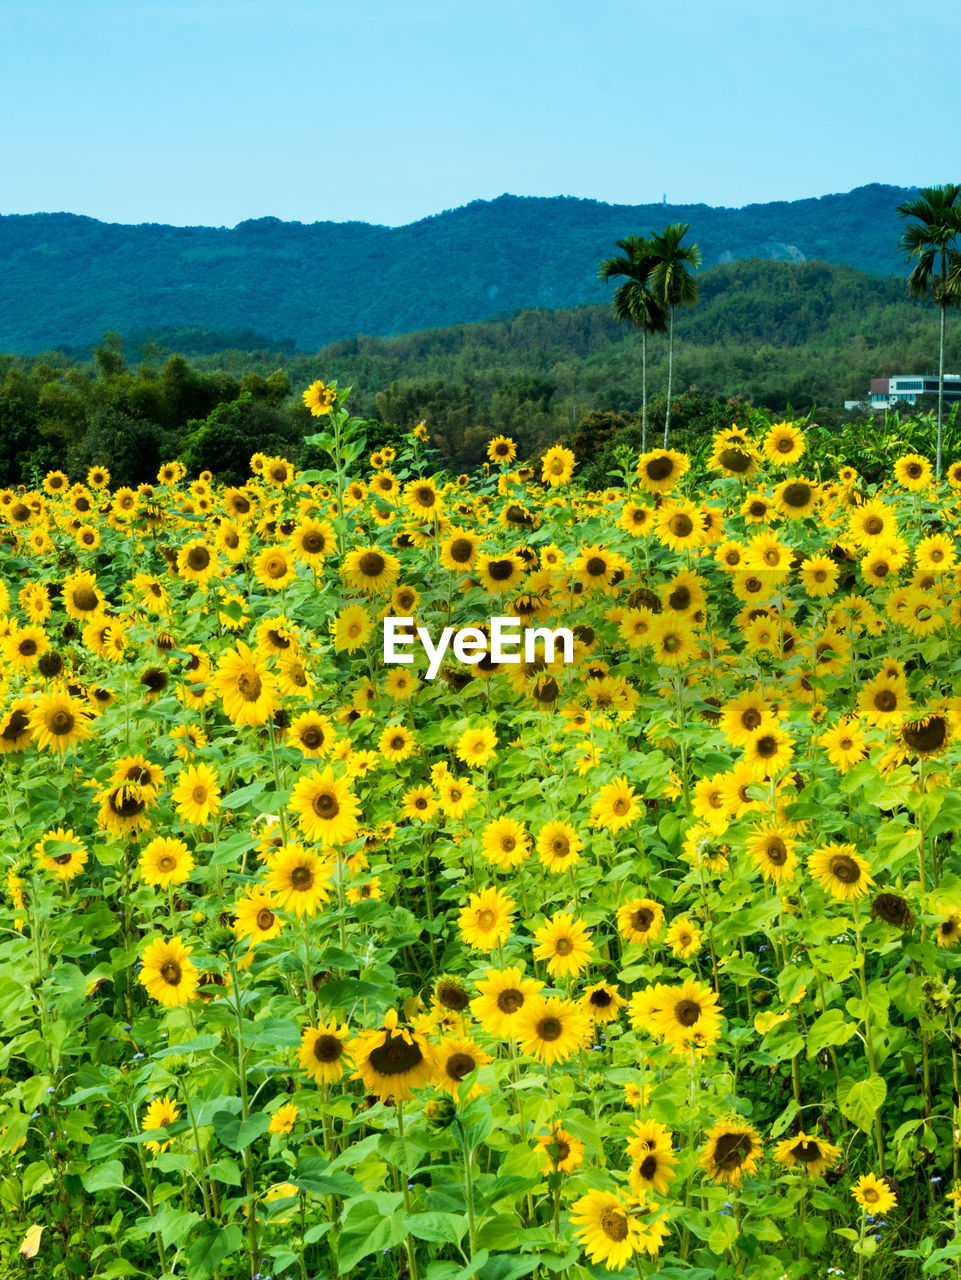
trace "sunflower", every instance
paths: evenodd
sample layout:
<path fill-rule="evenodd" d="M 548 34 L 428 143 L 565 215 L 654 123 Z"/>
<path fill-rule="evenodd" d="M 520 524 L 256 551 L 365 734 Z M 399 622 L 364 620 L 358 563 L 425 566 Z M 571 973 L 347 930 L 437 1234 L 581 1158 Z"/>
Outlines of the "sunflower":
<path fill-rule="evenodd" d="M 680 499 L 673 502 L 665 502 L 659 509 L 654 521 L 655 532 L 659 540 L 673 551 L 680 552 L 698 547 L 702 539 L 703 528 L 698 507 L 691 502 Z"/>
<path fill-rule="evenodd" d="M 626 941 L 646 944 L 656 940 L 664 923 L 664 911 L 661 904 L 653 900 L 641 897 L 628 900 L 617 910 L 617 929 Z"/>
<path fill-rule="evenodd" d="M 465 730 L 459 737 L 455 746 L 455 756 L 470 768 L 482 768 L 489 764 L 495 755 L 498 742 L 496 732 L 487 725 L 478 728 Z"/>
<path fill-rule="evenodd" d="M 236 725 L 258 726 L 266 724 L 277 708 L 276 681 L 264 662 L 256 657 L 245 643 L 239 641 L 235 647 L 222 654 L 210 683 L 222 700 L 225 715 Z"/>
<path fill-rule="evenodd" d="M 173 937 L 168 940 L 157 938 L 147 945 L 143 953 L 139 981 L 153 998 L 168 1009 L 187 1004 L 195 995 L 199 980 L 199 972 L 188 958 L 192 950 L 179 937 Z"/>
<path fill-rule="evenodd" d="M 62 754 L 70 747 L 90 736 L 91 731 L 89 727 L 90 713 L 84 705 L 62 690 L 57 690 L 38 698 L 31 708 L 29 722 L 34 741 L 38 749 L 43 750 L 50 748 Z"/>
<path fill-rule="evenodd" d="M 433 789 L 428 785 L 418 785 L 407 790 L 404 794 L 401 801 L 401 811 L 406 818 L 413 821 L 428 822 L 437 812 L 437 804 Z"/>
<path fill-rule="evenodd" d="M 514 920 L 515 903 L 509 895 L 497 888 L 488 888 L 469 896 L 468 903 L 459 913 L 458 924 L 462 938 L 472 949 L 489 951 L 505 942 L 511 931 Z"/>
<path fill-rule="evenodd" d="M 896 1206 L 897 1198 L 887 1181 L 869 1173 L 862 1176 L 851 1190 L 851 1194 L 864 1212 L 869 1213 L 876 1219 Z"/>
<path fill-rule="evenodd" d="M 953 540 L 945 534 L 937 533 L 919 540 L 914 551 L 917 569 L 935 572 L 947 572 L 956 568 L 957 558 L 957 551 Z"/>
<path fill-rule="evenodd" d="M 884 728 L 902 721 L 911 706 L 911 700 L 905 683 L 902 678 L 889 676 L 883 672 L 864 685 L 858 697 L 858 707 L 861 715 L 869 725 Z"/>
<path fill-rule="evenodd" d="M 621 1270 L 643 1246 L 643 1230 L 636 1217 L 632 1216 L 629 1205 L 619 1192 L 592 1190 L 578 1198 L 571 1207 L 570 1222 L 578 1228 L 574 1238 L 582 1244 L 592 1263 L 604 1263 L 608 1270 Z"/>
<path fill-rule="evenodd" d="M 673 1150 L 673 1135 L 665 1126 L 654 1120 L 634 1121 L 630 1130 L 630 1139 L 626 1148 L 627 1153 L 634 1162 L 629 1175 L 632 1193 L 642 1197 L 649 1193 L 666 1196 L 670 1185 L 676 1177 L 675 1166 L 677 1157 Z"/>
<path fill-rule="evenodd" d="M 559 821 L 551 821 L 541 828 L 536 841 L 536 848 L 541 863 L 552 873 L 561 873 L 568 870 L 579 861 L 583 843 L 572 825 Z"/>
<path fill-rule="evenodd" d="M 458 1100 L 461 1083 L 470 1074 L 491 1062 L 492 1058 L 475 1044 L 473 1040 L 463 1037 L 449 1036 L 442 1039 L 435 1051 L 436 1084 Z M 464 1098 L 474 1097 L 481 1092 L 481 1088 L 476 1082 Z"/>
<path fill-rule="evenodd" d="M 431 519 L 436 519 L 444 513 L 444 505 L 440 495 L 433 481 L 427 478 L 409 481 L 404 490 L 404 501 L 414 518 L 418 520 Z"/>
<path fill-rule="evenodd" d="M 413 1089 L 434 1083 L 437 1073 L 435 1052 L 418 1028 L 400 1027 L 397 1011 L 392 1009 L 385 1015 L 383 1029 L 363 1033 L 348 1046 L 357 1067 L 351 1078 L 361 1080 L 367 1091 L 385 1102 L 407 1101 Z"/>
<path fill-rule="evenodd" d="M 507 436 L 497 436 L 488 443 L 486 451 L 488 459 L 492 462 L 504 466 L 510 463 L 516 457 L 517 449 L 515 442 Z"/>
<path fill-rule="evenodd" d="M 141 852 L 139 862 L 140 875 L 146 884 L 164 889 L 173 884 L 181 884 L 188 881 L 194 866 L 193 857 L 185 842 L 179 839 L 167 837 L 156 837 Z"/>
<path fill-rule="evenodd" d="M 294 1104 L 287 1104 L 281 1106 L 272 1114 L 268 1130 L 269 1133 L 284 1136 L 288 1136 L 292 1133 L 299 1114 L 299 1108 Z"/>
<path fill-rule="evenodd" d="M 174 1100 L 167 1094 L 162 1098 L 155 1098 L 146 1107 L 141 1125 L 141 1132 L 148 1132 L 166 1128 L 167 1125 L 172 1124 L 179 1118 L 179 1111 Z M 158 1154 L 168 1149 L 171 1144 L 167 1142 L 160 1143 L 155 1141 L 149 1141 L 144 1144 L 151 1153 Z"/>
<path fill-rule="evenodd" d="M 321 380 L 316 380 L 304 391 L 302 397 L 304 405 L 308 408 L 312 416 L 317 417 L 324 416 L 330 413 L 336 403 L 337 397 L 337 389 L 332 385 L 327 385 Z"/>
<path fill-rule="evenodd" d="M 721 1011 L 716 992 L 698 982 L 689 980 L 675 987 L 663 986 L 658 987 L 656 1002 L 650 1014 L 650 1029 L 674 1044 L 694 1037 L 702 1048 L 715 1043 L 720 1034 Z"/>
<path fill-rule="evenodd" d="M 744 1177 L 755 1173 L 762 1151 L 762 1143 L 758 1132 L 741 1117 L 733 1116 L 716 1124 L 707 1135 L 707 1145 L 701 1158 L 700 1163 L 712 1181 L 731 1187 L 737 1187 Z"/>
<path fill-rule="evenodd" d="M 595 1024 L 607 1024 L 618 1020 L 619 1011 L 626 1003 L 614 986 L 602 981 L 587 987 L 580 997 L 580 1003 Z"/>
<path fill-rule="evenodd" d="M 0 754 L 12 753 L 23 751 L 33 738 L 30 715 L 33 703 L 29 698 L 18 698 L 4 711 L 0 711 Z"/>
<path fill-rule="evenodd" d="M 252 565 L 255 577 L 261 586 L 270 591 L 281 591 L 297 579 L 296 560 L 281 547 L 269 546 L 262 549 L 254 559 Z"/>
<path fill-rule="evenodd" d="M 723 706 L 720 715 L 719 726 L 730 744 L 735 747 L 747 745 L 757 734 L 775 725 L 776 720 L 761 690 L 747 691 Z"/>
<path fill-rule="evenodd" d="M 805 452 L 806 445 L 802 432 L 791 423 L 781 422 L 772 425 L 762 442 L 763 451 L 768 460 L 775 466 L 785 466 L 797 462 Z"/>
<path fill-rule="evenodd" d="M 412 732 L 403 725 L 396 725 L 386 728 L 382 733 L 378 742 L 378 748 L 384 758 L 392 763 L 401 762 L 413 754 L 416 744 L 416 740 Z"/>
<path fill-rule="evenodd" d="M 546 1158 L 541 1167 L 543 1173 L 573 1172 L 583 1161 L 584 1144 L 567 1131 L 558 1122 L 552 1122 L 548 1134 L 539 1135 L 534 1148 Z"/>
<path fill-rule="evenodd" d="M 777 886 L 793 878 L 797 864 L 794 839 L 776 823 L 762 823 L 754 826 L 745 847 L 755 867 L 760 870 L 765 881 L 772 881 Z"/>
<path fill-rule="evenodd" d="M 90 856 L 85 845 L 75 837 L 73 830 L 60 827 L 47 832 L 35 845 L 35 854 L 40 865 L 56 879 L 62 881 L 71 880 L 81 873 Z"/>
<path fill-rule="evenodd" d="M 561 446 L 552 446 L 542 457 L 542 482 L 546 484 L 552 489 L 568 484 L 573 474 L 575 463 L 575 456 L 572 451 Z"/>
<path fill-rule="evenodd" d="M 516 591 L 526 572 L 526 567 L 522 558 L 514 552 L 507 552 L 494 556 L 486 554 L 479 555 L 476 571 L 482 585 L 489 594 L 499 594 Z"/>
<path fill-rule="evenodd" d="M 641 810 L 640 799 L 629 784 L 626 777 L 621 776 L 600 788 L 591 808 L 590 821 L 593 826 L 615 833 L 634 822 Z"/>
<path fill-rule="evenodd" d="M 789 765 L 793 754 L 793 741 L 776 723 L 755 731 L 744 747 L 744 759 L 754 772 L 757 779 L 773 777 Z"/>
<path fill-rule="evenodd" d="M 690 621 L 676 614 L 664 614 L 653 619 L 649 626 L 646 638 L 651 647 L 656 665 L 675 668 L 685 665 L 695 657 L 698 651 L 698 646 Z"/>
<path fill-rule="evenodd" d="M 471 570 L 477 562 L 479 537 L 462 529 L 452 529 L 441 545 L 440 552 L 442 566 L 452 572 L 465 572 Z"/>
<path fill-rule="evenodd" d="M 774 1151 L 774 1159 L 784 1167 L 790 1168 L 796 1165 L 804 1170 L 812 1178 L 819 1177 L 836 1163 L 840 1156 L 840 1148 L 831 1144 L 816 1136 L 810 1136 L 802 1131 L 778 1143 Z"/>
<path fill-rule="evenodd" d="M 456 820 L 470 811 L 478 801 L 478 793 L 469 779 L 461 779 L 451 776 L 446 776 L 437 783 L 437 796 L 439 805 L 448 818 Z"/>
<path fill-rule="evenodd" d="M 828 555 L 816 554 L 806 558 L 798 571 L 798 577 L 807 595 L 812 598 L 822 598 L 832 594 L 836 590 L 841 568 Z"/>
<path fill-rule="evenodd" d="M 400 561 L 394 556 L 374 546 L 353 548 L 345 557 L 340 573 L 350 588 L 368 595 L 389 592 L 398 578 L 400 570 Z"/>
<path fill-rule="evenodd" d="M 932 475 L 931 465 L 925 458 L 920 455 L 912 453 L 901 458 L 894 464 L 894 476 L 901 487 L 910 492 L 920 492 L 930 483 Z"/>
<path fill-rule="evenodd" d="M 961 939 L 961 909 L 947 905 L 939 907 L 939 922 L 937 928 L 937 942 L 939 947 L 946 948 L 953 948 Z"/>
<path fill-rule="evenodd" d="M 505 817 L 494 820 L 486 825 L 481 836 L 482 853 L 491 865 L 502 868 L 512 868 L 520 865 L 529 857 L 531 850 L 531 842 L 525 825 L 512 819 Z"/>
<path fill-rule="evenodd" d="M 234 904 L 234 921 L 233 928 L 238 938 L 249 937 L 251 946 L 278 936 L 283 927 L 283 919 L 274 911 L 277 901 L 268 889 L 260 885 L 248 885 Z"/>
<path fill-rule="evenodd" d="M 502 970 L 491 969 L 476 984 L 479 995 L 471 1001 L 471 1010 L 486 1032 L 501 1039 L 516 1039 L 519 1017 L 526 1004 L 534 998 L 545 984 L 537 979 L 525 977 L 519 967 L 513 966 Z"/>
<path fill-rule="evenodd" d="M 10 669 L 26 674 L 35 667 L 41 655 L 50 648 L 49 640 L 41 626 L 28 624 L 13 631 L 3 639 L 0 649 Z"/>
<path fill-rule="evenodd" d="M 446 973 L 436 980 L 433 989 L 433 997 L 437 1004 L 446 1012 L 461 1014 L 470 1006 L 470 997 L 468 989 L 460 978 Z"/>
<path fill-rule="evenodd" d="M 898 738 L 904 750 L 913 756 L 923 759 L 935 757 L 943 753 L 948 747 L 951 737 L 950 728 L 947 716 L 939 712 L 930 712 L 917 719 L 903 722 L 898 732 Z"/>
<path fill-rule="evenodd" d="M 669 492 L 680 479 L 689 470 L 690 462 L 686 456 L 674 450 L 660 449 L 641 455 L 638 460 L 635 473 L 648 494 L 661 494 Z"/>
<path fill-rule="evenodd" d="M 829 843 L 812 852 L 808 859 L 808 870 L 833 898 L 840 901 L 853 900 L 864 896 L 874 882 L 871 876 L 869 863 L 857 854 L 854 846 L 849 844 Z"/>
<path fill-rule="evenodd" d="M 330 1023 L 304 1029 L 298 1056 L 301 1069 L 318 1085 L 334 1084 L 342 1078 L 344 1067 L 353 1065 L 352 1045 L 345 1043 L 348 1035 L 346 1026 L 338 1027 L 336 1018 L 332 1018 Z"/>
<path fill-rule="evenodd" d="M 305 849 L 297 843 L 285 845 L 271 858 L 267 878 L 267 887 L 278 907 L 292 912 L 299 917 L 304 915 L 313 916 L 321 905 L 329 901 L 332 872 L 332 863 L 323 860 L 313 849 Z"/>
<path fill-rule="evenodd" d="M 830 761 L 842 775 L 846 773 L 867 757 L 868 745 L 863 733 L 855 721 L 844 719 L 821 735 L 821 743 Z"/>
<path fill-rule="evenodd" d="M 774 500 L 776 508 L 782 516 L 796 519 L 803 518 L 813 513 L 820 499 L 820 489 L 817 483 L 804 477 L 798 477 L 781 483 L 774 492 Z"/>
<path fill-rule="evenodd" d="M 548 1065 L 571 1058 L 590 1039 L 592 1025 L 590 1017 L 579 1004 L 569 1000 L 537 995 L 526 1001 L 517 1019 L 516 1032 L 521 1051 Z"/>
<path fill-rule="evenodd" d="M 575 976 L 582 972 L 591 962 L 593 946 L 590 928 L 567 913 L 560 913 L 546 921 L 543 925 L 534 931 L 534 958 L 547 961 L 547 971 L 554 977 Z"/>
<path fill-rule="evenodd" d="M 312 518 L 304 518 L 297 526 L 289 537 L 288 548 L 295 559 L 307 564 L 316 569 L 336 550 L 336 533 L 330 522 Z"/>
<path fill-rule="evenodd" d="M 696 955 L 700 949 L 701 941 L 701 932 L 692 922 L 689 918 L 681 916 L 672 921 L 665 936 L 665 940 L 675 957 L 681 959 L 686 959 Z"/>
<path fill-rule="evenodd" d="M 350 653 L 367 644 L 373 630 L 373 622 L 368 612 L 361 604 L 350 605 L 339 611 L 335 618 L 333 631 L 335 647 L 338 652 L 346 651 Z"/>
<path fill-rule="evenodd" d="M 300 827 L 307 840 L 329 846 L 346 844 L 357 834 L 359 803 L 344 781 L 335 778 L 332 770 L 329 766 L 322 772 L 317 769 L 298 778 L 291 794 L 289 807 L 297 816 Z"/>
<path fill-rule="evenodd" d="M 181 820 L 188 824 L 204 826 L 212 815 L 219 811 L 221 803 L 221 793 L 217 772 L 211 765 L 202 763 L 188 766 L 180 773 L 176 786 L 171 790 L 171 799 Z"/>

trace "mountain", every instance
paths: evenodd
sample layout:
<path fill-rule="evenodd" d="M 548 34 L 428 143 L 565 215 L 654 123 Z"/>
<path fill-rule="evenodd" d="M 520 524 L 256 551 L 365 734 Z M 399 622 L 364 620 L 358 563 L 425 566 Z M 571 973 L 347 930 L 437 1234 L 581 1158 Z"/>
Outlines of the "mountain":
<path fill-rule="evenodd" d="M 526 307 L 562 308 L 606 299 L 612 290 L 596 280 L 597 261 L 616 252 L 615 241 L 630 233 L 647 234 L 672 221 L 688 222 L 707 267 L 749 257 L 798 263 L 818 259 L 885 276 L 906 271 L 896 247 L 901 223 L 895 208 L 915 190 L 873 183 L 844 194 L 728 209 L 702 205 L 611 205 L 588 199 L 503 196 L 470 204 L 396 229 L 358 222 L 305 224 L 264 217 L 227 228 L 111 224 L 67 213 L 0 216 L 0 350 L 29 353 L 61 346 L 89 346 L 107 329 L 125 333 L 193 327 L 226 332 L 252 329 L 305 350 L 362 333 L 383 336 L 474 321 Z"/>

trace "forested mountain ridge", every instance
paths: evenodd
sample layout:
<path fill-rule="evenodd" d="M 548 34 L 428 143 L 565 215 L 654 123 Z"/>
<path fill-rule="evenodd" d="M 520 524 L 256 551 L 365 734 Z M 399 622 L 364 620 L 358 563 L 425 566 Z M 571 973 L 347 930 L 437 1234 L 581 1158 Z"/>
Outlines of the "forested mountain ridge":
<path fill-rule="evenodd" d="M 606 299 L 611 290 L 597 280 L 597 262 L 615 251 L 615 241 L 634 231 L 645 235 L 671 221 L 689 222 L 706 267 L 748 257 L 801 263 L 815 258 L 884 276 L 907 273 L 896 247 L 902 224 L 895 209 L 914 189 L 874 184 L 842 194 L 726 209 L 700 205 L 614 205 L 586 199 L 503 196 L 473 203 L 395 229 L 358 222 L 304 224 L 263 217 L 226 228 L 110 224 L 68 213 L 0 216 L 0 350 L 29 353 L 61 346 L 90 346 L 106 329 L 126 333 L 191 326 L 220 331 L 256 330 L 281 345 L 308 350 L 359 334 L 390 335 L 475 321 L 527 307 L 563 308 Z"/>

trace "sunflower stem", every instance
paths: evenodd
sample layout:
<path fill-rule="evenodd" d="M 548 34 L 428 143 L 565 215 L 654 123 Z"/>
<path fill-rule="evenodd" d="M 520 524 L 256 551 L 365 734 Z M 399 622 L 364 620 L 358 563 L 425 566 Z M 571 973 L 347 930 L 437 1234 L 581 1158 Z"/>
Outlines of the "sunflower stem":
<path fill-rule="evenodd" d="M 865 973 L 865 958 L 862 940 L 862 933 L 857 900 L 853 904 L 853 915 L 855 930 L 857 957 L 857 968 L 864 1013 L 865 1039 L 869 1068 L 872 1077 L 877 1076 L 877 1068 L 873 1042 L 870 1011 Z M 879 1109 L 874 1114 L 874 1132 L 880 1170 L 882 1176 L 886 1176 L 885 1150 Z"/>
<path fill-rule="evenodd" d="M 411 1280 L 419 1280 L 419 1275 L 414 1242 L 412 1235 L 408 1232 L 406 1236 L 406 1244 Z M 409 1183 L 406 1168 L 402 1166 L 399 1171 L 405 1209 L 405 1213 L 409 1215 L 412 1210 Z M 401 1160 L 406 1166 L 406 1157 L 404 1143 L 403 1103 L 398 1100 L 396 1106 L 398 1133 L 402 1146 Z"/>
<path fill-rule="evenodd" d="M 236 964 L 232 957 L 228 960 L 231 977 L 231 993 L 236 1023 L 238 1074 L 240 1086 L 242 1107 L 241 1114 L 244 1121 L 249 1118 L 250 1106 L 246 1070 L 246 1052 L 244 1038 L 244 1018 Z M 245 1192 L 248 1204 L 248 1233 L 251 1275 L 253 1280 L 259 1272 L 259 1250 L 258 1245 L 256 1203 L 254 1199 L 254 1171 L 250 1147 L 246 1146 L 244 1152 Z"/>

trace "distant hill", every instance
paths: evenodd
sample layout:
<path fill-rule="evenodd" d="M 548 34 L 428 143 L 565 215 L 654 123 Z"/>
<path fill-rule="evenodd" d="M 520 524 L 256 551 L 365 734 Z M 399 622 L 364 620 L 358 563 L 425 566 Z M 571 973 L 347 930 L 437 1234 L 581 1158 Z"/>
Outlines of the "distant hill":
<path fill-rule="evenodd" d="M 729 209 L 698 205 L 612 205 L 586 199 L 500 196 L 393 229 L 359 222 L 305 224 L 268 218 L 243 222 L 233 229 L 111 224 L 67 213 L 0 216 L 0 351 L 31 353 L 60 346 L 87 347 L 107 329 L 129 334 L 196 329 L 270 336 L 275 347 L 308 351 L 359 334 L 386 336 L 474 321 L 528 307 L 561 308 L 605 300 L 612 290 L 596 280 L 597 261 L 616 252 L 615 241 L 630 233 L 647 234 L 671 221 L 689 222 L 707 267 L 749 257 L 799 263 L 814 259 L 851 266 L 882 277 L 906 272 L 896 247 L 901 223 L 895 209 L 914 189 L 874 184 L 842 194 Z"/>

